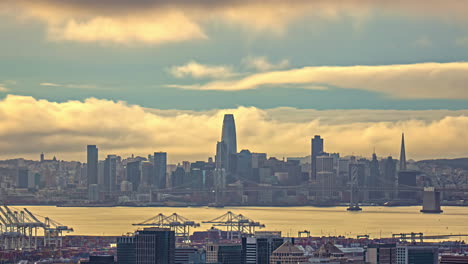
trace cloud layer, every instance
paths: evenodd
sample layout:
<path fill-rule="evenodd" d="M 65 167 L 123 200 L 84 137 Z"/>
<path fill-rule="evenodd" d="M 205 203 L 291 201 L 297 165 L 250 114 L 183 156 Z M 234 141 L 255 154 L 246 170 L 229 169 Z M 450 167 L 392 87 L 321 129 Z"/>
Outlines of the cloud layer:
<path fill-rule="evenodd" d="M 95 144 L 99 146 L 101 158 L 108 154 L 118 154 L 124 156 L 133 154 L 145 156 L 155 151 L 167 151 L 171 162 L 177 162 L 183 160 L 203 160 L 214 155 L 216 141 L 220 139 L 222 121 L 224 113 L 234 113 L 236 121 L 239 149 L 249 149 L 256 152 L 266 152 L 271 156 L 283 157 L 309 155 L 310 147 L 310 138 L 317 134 L 324 136 L 326 151 L 369 156 L 374 146 L 380 156 L 398 155 L 400 135 L 404 131 L 407 138 L 407 154 L 409 158 L 417 159 L 443 157 L 455 157 L 468 155 L 468 111 L 448 111 L 444 110 L 424 111 L 369 110 L 337 110 L 331 111 L 301 110 L 290 108 L 282 108 L 263 110 L 251 107 L 240 107 L 236 109 L 214 110 L 203 112 L 149 109 L 123 102 L 116 102 L 91 98 L 84 101 L 72 101 L 58 103 L 21 96 L 9 95 L 0 102 L 0 152 L 2 158 L 24 157 L 37 159 L 40 152 L 56 156 L 61 159 L 85 160 L 86 144 Z"/>
<path fill-rule="evenodd" d="M 230 77 L 234 75 L 234 73 L 231 68 L 232 67 L 226 66 L 221 66 L 205 65 L 192 61 L 182 66 L 176 66 L 172 67 L 170 71 L 172 75 L 178 78 L 188 77 L 199 78 L 211 78 L 220 79 Z"/>
<path fill-rule="evenodd" d="M 304 17 L 332 20 L 338 20 L 344 18 L 352 18 L 359 22 L 372 15 L 376 11 L 412 17 L 423 17 L 432 16 L 452 21 L 457 20 L 465 21 L 468 16 L 468 5 L 467 1 L 453 0 L 440 1 L 436 0 L 387 1 L 379 0 L 313 0 L 293 0 L 289 1 L 271 0 L 180 0 L 173 1 L 165 0 L 103 0 L 99 1 L 81 0 L 4 0 L 0 6 L 0 10 L 12 10 L 19 19 L 38 19 L 46 24 L 49 38 L 58 41 L 95 42 L 128 44 L 136 43 L 155 44 L 184 41 L 196 39 L 206 39 L 205 26 L 211 23 L 220 23 L 238 25 L 250 31 L 266 31 L 281 35 L 290 23 Z"/>
<path fill-rule="evenodd" d="M 212 90 L 224 90 L 229 91 L 255 89 L 262 87 L 301 87 L 306 88 L 317 85 L 321 87 L 325 85 L 343 88 L 364 90 L 386 94 L 394 97 L 401 98 L 444 99 L 468 99 L 468 62 L 454 62 L 452 63 L 427 63 L 396 65 L 364 66 L 332 66 L 308 67 L 279 71 L 272 71 L 254 74 L 238 79 L 225 81 L 221 80 L 199 85 L 186 86 L 187 89 Z"/>

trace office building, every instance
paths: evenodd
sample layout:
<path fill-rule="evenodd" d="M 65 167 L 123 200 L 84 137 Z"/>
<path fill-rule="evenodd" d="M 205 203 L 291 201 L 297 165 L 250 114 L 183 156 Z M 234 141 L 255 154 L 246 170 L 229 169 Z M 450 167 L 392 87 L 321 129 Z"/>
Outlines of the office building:
<path fill-rule="evenodd" d="M 29 174 L 29 170 L 26 168 L 18 168 L 17 171 L 17 188 L 28 188 Z"/>
<path fill-rule="evenodd" d="M 165 189 L 166 187 L 167 176 L 166 178 L 167 171 L 167 153 L 165 152 L 155 152 L 153 158 L 153 167 L 154 171 L 153 186 L 159 189 Z"/>
<path fill-rule="evenodd" d="M 176 169 L 171 175 L 172 188 L 178 188 L 187 187 L 189 186 L 184 186 L 186 173 L 183 167 L 177 167 Z"/>
<path fill-rule="evenodd" d="M 87 148 L 87 168 L 88 186 L 92 184 L 98 184 L 98 148 L 94 145 L 88 145 Z"/>
<path fill-rule="evenodd" d="M 368 177 L 366 185 L 369 187 L 379 187 L 380 185 L 381 176 L 379 162 L 375 153 L 373 153 L 372 158 L 372 159 L 369 163 L 369 177 Z M 369 194 L 369 198 L 374 199 L 382 198 L 383 194 L 379 191 L 370 191 Z"/>
<path fill-rule="evenodd" d="M 153 177 L 154 172 L 153 163 L 147 161 L 143 161 L 141 164 L 142 181 L 145 185 L 150 186 L 152 185 Z"/>
<path fill-rule="evenodd" d="M 316 159 L 316 172 L 334 172 L 334 158 L 330 156 L 326 155 L 322 155 L 324 156 L 317 156 Z"/>
<path fill-rule="evenodd" d="M 221 141 L 223 141 L 226 145 L 226 152 L 231 155 L 237 153 L 237 148 L 236 129 L 235 125 L 234 116 L 231 114 L 225 114 L 224 117 L 222 129 L 222 134 Z"/>
<path fill-rule="evenodd" d="M 396 251 L 396 264 L 438 264 L 438 248 L 433 246 L 428 246 L 406 245 L 398 245 Z"/>
<path fill-rule="evenodd" d="M 238 244 L 208 244 L 206 248 L 206 263 L 232 264 L 237 264 L 242 263 L 242 246 Z"/>
<path fill-rule="evenodd" d="M 417 171 L 404 170 L 406 171 L 399 171 L 398 174 L 398 186 L 402 188 L 415 187 L 417 186 L 417 176 L 421 173 Z M 398 198 L 403 199 L 416 199 L 417 193 L 416 191 L 403 191 L 399 190 L 398 193 Z"/>
<path fill-rule="evenodd" d="M 248 264 L 270 264 L 270 257 L 273 251 L 279 247 L 285 242 L 284 238 L 277 234 L 268 236 L 255 234 L 257 235 L 254 237 L 246 237 L 242 238 L 243 263 Z"/>
<path fill-rule="evenodd" d="M 136 262 L 136 248 L 135 237 L 133 236 L 123 236 L 117 238 L 117 258 L 118 264 L 135 264 Z"/>
<path fill-rule="evenodd" d="M 216 159 L 216 168 L 219 173 L 224 169 L 225 178 L 228 183 L 235 181 L 233 175 L 235 173 L 236 161 L 237 147 L 236 130 L 234 118 L 233 114 L 227 114 L 224 116 L 222 129 L 221 142 L 217 142 Z"/>
<path fill-rule="evenodd" d="M 396 187 L 396 161 L 391 157 L 393 156 L 389 156 L 388 158 L 381 161 L 381 165 L 380 168 L 382 169 L 381 174 L 382 172 L 381 181 L 383 186 L 388 187 Z"/>
<path fill-rule="evenodd" d="M 184 246 L 180 246 L 182 247 L 176 247 L 175 250 L 175 264 L 200 264 L 205 263 L 205 259 L 204 254 L 194 247 Z"/>
<path fill-rule="evenodd" d="M 316 174 L 317 170 L 316 165 L 316 158 L 324 153 L 324 144 L 323 140 L 319 135 L 315 135 L 313 139 L 311 141 L 311 175 L 310 180 L 315 180 L 316 178 Z"/>
<path fill-rule="evenodd" d="M 137 160 L 138 161 L 128 162 L 126 167 L 127 181 L 131 183 L 133 188 L 133 191 L 137 191 L 140 185 L 141 179 L 141 169 L 140 167 L 141 161 Z"/>
<path fill-rule="evenodd" d="M 117 249 L 118 263 L 155 264 L 175 264 L 175 233 L 169 229 L 165 228 L 146 228 L 142 230 L 136 231 L 133 236 L 126 236 L 118 238 L 117 243 Z M 121 258 L 123 259 L 121 263 Z"/>
<path fill-rule="evenodd" d="M 103 183 L 103 190 L 109 192 L 114 192 L 118 190 L 117 185 L 116 179 L 117 175 L 117 169 L 118 157 L 115 155 L 108 155 L 104 162 Z"/>
<path fill-rule="evenodd" d="M 396 264 L 396 244 L 369 244 L 365 252 L 365 262 L 369 264 Z"/>
<path fill-rule="evenodd" d="M 237 159 L 236 172 L 238 176 L 239 177 L 244 180 L 250 181 L 250 182 L 254 181 L 254 180 L 252 176 L 252 153 L 248 150 L 242 150 L 241 152 L 237 154 Z"/>

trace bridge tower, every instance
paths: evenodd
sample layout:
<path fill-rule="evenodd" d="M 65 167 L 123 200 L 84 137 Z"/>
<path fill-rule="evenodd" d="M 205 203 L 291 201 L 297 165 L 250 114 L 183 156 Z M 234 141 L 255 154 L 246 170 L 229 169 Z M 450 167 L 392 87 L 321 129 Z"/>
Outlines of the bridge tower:
<path fill-rule="evenodd" d="M 426 187 L 425 189 L 424 187 L 423 198 L 423 207 L 421 211 L 423 213 L 442 213 L 443 211 L 441 210 L 440 201 L 440 192 L 436 191 L 434 187 Z"/>

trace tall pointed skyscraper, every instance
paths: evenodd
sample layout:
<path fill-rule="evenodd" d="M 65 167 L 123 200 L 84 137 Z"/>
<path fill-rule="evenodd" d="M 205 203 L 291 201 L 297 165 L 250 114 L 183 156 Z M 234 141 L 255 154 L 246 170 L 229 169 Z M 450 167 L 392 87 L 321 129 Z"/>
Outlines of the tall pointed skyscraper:
<path fill-rule="evenodd" d="M 216 168 L 219 175 L 220 180 L 217 181 L 218 183 L 226 183 L 231 176 L 234 170 L 236 154 L 237 154 L 236 127 L 235 129 L 234 115 L 230 114 L 226 114 L 224 117 L 222 129 L 221 141 L 217 143 L 216 164 Z M 218 184 L 223 185 L 225 184 Z"/>
<path fill-rule="evenodd" d="M 402 171 L 408 170 L 407 169 L 406 159 L 405 146 L 404 137 L 404 133 L 402 133 L 401 149 L 400 154 L 400 166 L 399 170 Z"/>
<path fill-rule="evenodd" d="M 226 152 L 230 154 L 236 154 L 237 152 L 236 130 L 234 118 L 235 117 L 231 114 L 225 114 L 224 117 L 222 131 L 222 136 L 221 140 L 226 144 Z"/>

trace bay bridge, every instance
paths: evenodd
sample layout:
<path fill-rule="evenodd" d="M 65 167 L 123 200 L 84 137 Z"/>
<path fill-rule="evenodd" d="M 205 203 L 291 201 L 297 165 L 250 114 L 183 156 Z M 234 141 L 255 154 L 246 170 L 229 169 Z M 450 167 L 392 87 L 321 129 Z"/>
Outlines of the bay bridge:
<path fill-rule="evenodd" d="M 328 192 L 342 195 L 346 193 L 350 194 L 349 202 L 350 206 L 357 206 L 357 199 L 352 197 L 368 195 L 370 193 L 389 194 L 388 197 L 396 197 L 400 194 L 410 194 L 416 197 L 416 194 L 422 194 L 422 198 L 424 207 L 422 212 L 433 213 L 440 213 L 440 193 L 459 193 L 468 194 L 468 188 L 464 187 L 431 187 L 409 186 L 405 185 L 393 186 L 386 185 L 380 186 L 358 186 L 346 185 L 340 186 L 336 185 L 326 189 L 317 184 L 306 184 L 290 186 L 284 186 L 257 184 L 251 184 L 249 183 L 245 185 L 241 184 L 222 188 L 171 188 L 155 190 L 155 192 L 164 195 L 185 195 L 202 194 L 214 196 L 217 205 L 223 206 L 222 197 L 234 197 L 234 194 L 241 196 L 245 194 L 250 194 L 266 192 L 274 193 L 275 192 L 283 192 L 293 196 L 300 194 L 307 196 L 313 196 L 320 197 L 321 193 Z"/>

